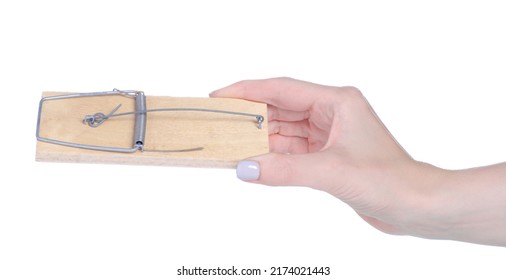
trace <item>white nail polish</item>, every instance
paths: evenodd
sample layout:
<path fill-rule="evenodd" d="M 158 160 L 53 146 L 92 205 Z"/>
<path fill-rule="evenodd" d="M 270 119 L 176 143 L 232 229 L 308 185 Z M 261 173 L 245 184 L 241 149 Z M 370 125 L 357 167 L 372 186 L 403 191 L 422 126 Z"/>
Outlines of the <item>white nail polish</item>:
<path fill-rule="evenodd" d="M 237 177 L 242 180 L 247 181 L 257 180 L 259 178 L 260 174 L 260 169 L 259 164 L 258 162 L 249 160 L 244 160 L 246 161 L 240 161 L 237 166 L 236 171 Z"/>

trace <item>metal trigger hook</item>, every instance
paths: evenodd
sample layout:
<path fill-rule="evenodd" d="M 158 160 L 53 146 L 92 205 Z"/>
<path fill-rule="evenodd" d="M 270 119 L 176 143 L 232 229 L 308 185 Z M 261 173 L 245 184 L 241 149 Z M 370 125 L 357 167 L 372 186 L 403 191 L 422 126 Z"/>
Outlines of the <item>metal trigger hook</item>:
<path fill-rule="evenodd" d="M 83 120 L 83 124 L 87 124 L 91 127 L 97 127 L 100 125 L 117 111 L 121 106 L 121 104 L 120 104 L 114 108 L 108 115 L 106 115 L 100 112 L 96 113 L 93 115 L 86 115 Z"/>

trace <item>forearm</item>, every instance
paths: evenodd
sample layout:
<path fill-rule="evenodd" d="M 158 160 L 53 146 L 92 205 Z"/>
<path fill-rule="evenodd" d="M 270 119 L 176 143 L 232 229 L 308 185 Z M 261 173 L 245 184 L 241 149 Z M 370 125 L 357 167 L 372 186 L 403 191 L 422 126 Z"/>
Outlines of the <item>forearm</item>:
<path fill-rule="evenodd" d="M 422 208 L 428 213 L 419 213 L 420 221 L 414 221 L 414 235 L 440 239 L 447 239 L 492 245 L 506 246 L 506 162 L 495 165 L 465 170 L 441 172 L 439 183 L 430 190 L 426 205 Z"/>

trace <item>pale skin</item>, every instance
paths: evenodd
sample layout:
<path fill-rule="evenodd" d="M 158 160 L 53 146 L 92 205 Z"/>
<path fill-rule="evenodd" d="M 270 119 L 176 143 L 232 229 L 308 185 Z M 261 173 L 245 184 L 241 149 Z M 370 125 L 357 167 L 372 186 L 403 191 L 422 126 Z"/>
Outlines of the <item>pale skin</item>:
<path fill-rule="evenodd" d="M 325 86 L 287 78 L 242 81 L 213 92 L 210 97 L 239 98 L 268 104 L 268 112 L 270 153 L 249 159 L 258 163 L 260 167 L 259 178 L 250 182 L 276 186 L 305 186 L 327 192 L 348 204 L 366 221 L 377 229 L 390 234 L 408 235 L 436 239 L 446 239 L 506 247 L 506 163 L 464 170 L 450 171 L 417 161 L 410 156 L 393 137 L 358 89 L 351 87 L 337 87 Z"/>

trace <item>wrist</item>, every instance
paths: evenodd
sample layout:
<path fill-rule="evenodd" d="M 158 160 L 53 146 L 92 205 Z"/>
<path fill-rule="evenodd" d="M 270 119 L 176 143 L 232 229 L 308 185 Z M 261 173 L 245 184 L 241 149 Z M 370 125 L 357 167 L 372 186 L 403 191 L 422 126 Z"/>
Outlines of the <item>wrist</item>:
<path fill-rule="evenodd" d="M 506 186 L 504 185 L 506 181 L 506 164 L 465 170 L 450 171 L 421 163 L 420 174 L 425 174 L 424 178 L 419 178 L 409 208 L 414 210 L 407 216 L 405 232 L 411 235 L 434 239 L 446 239 L 493 245 L 504 245 L 506 233 Z"/>
<path fill-rule="evenodd" d="M 447 170 L 422 162 L 415 162 L 412 177 L 408 179 L 409 183 L 405 186 L 410 189 L 404 206 L 403 219 L 400 223 L 401 231 L 407 234 L 420 237 L 435 239 L 442 239 L 445 234 L 449 229 L 449 225 L 447 219 L 454 210 L 448 209 L 452 206 L 445 200 L 446 194 L 446 188 L 454 175 L 453 171 Z"/>

